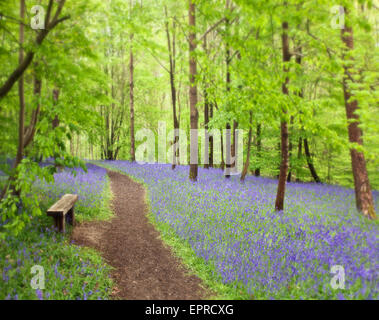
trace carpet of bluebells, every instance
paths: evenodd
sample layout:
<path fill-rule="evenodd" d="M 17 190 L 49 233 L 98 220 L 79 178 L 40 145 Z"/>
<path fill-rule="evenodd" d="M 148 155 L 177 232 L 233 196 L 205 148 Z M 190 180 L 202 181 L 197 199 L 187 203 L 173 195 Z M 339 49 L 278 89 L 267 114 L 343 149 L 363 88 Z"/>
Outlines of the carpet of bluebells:
<path fill-rule="evenodd" d="M 40 182 L 36 184 L 37 190 L 44 190 L 41 194 L 42 201 L 47 201 L 49 205 L 57 201 L 62 196 L 67 193 L 78 194 L 79 196 L 79 200 L 76 204 L 76 218 L 80 220 L 93 218 L 100 219 L 99 214 L 106 218 L 109 213 L 107 210 L 99 212 L 98 208 L 104 208 L 104 204 L 108 199 L 106 198 L 107 194 L 104 189 L 108 187 L 108 179 L 105 169 L 89 163 L 87 165 L 87 173 L 81 168 L 67 169 L 54 175 L 54 184 L 48 184 L 45 182 Z"/>
<path fill-rule="evenodd" d="M 284 212 L 275 212 L 273 208 L 276 192 L 276 180 L 264 178 L 247 177 L 245 183 L 241 184 L 237 175 L 226 181 L 220 170 L 199 168 L 198 183 L 188 181 L 188 167 L 179 166 L 173 172 L 170 165 L 141 165 L 118 161 L 106 161 L 104 165 L 117 169 L 144 183 L 149 191 L 151 211 L 157 222 L 167 224 L 179 238 L 189 243 L 196 255 L 204 259 L 205 263 L 213 268 L 214 276 L 233 290 L 244 293 L 243 297 L 247 299 L 379 299 L 379 280 L 379 228 L 376 222 L 369 221 L 356 211 L 353 190 L 336 186 L 307 183 L 288 183 Z M 345 289 L 332 289 L 331 280 L 336 275 L 330 272 L 333 265 L 343 266 L 345 273 Z M 377 210 L 379 193 L 374 191 Z"/>
<path fill-rule="evenodd" d="M 68 236 L 57 233 L 52 226 L 52 218 L 43 215 L 39 217 L 33 217 L 31 224 L 17 236 L 8 236 L 4 242 L 0 244 L 0 299 L 105 299 L 109 298 L 112 282 L 109 276 L 110 269 L 95 251 L 80 247 L 70 242 Z M 41 197 L 41 206 L 45 209 L 51 204 L 59 199 L 64 193 L 74 193 L 80 195 L 75 210 L 77 219 L 81 220 L 106 217 L 110 209 L 105 207 L 107 198 L 109 198 L 109 183 L 107 179 L 106 170 L 89 164 L 87 173 L 80 169 L 75 169 L 76 175 L 71 169 L 55 174 L 54 184 L 36 183 L 36 191 Z M 31 284 L 32 278 L 38 274 L 31 274 L 31 269 L 35 264 L 44 267 L 45 283 L 45 289 L 32 289 Z"/>

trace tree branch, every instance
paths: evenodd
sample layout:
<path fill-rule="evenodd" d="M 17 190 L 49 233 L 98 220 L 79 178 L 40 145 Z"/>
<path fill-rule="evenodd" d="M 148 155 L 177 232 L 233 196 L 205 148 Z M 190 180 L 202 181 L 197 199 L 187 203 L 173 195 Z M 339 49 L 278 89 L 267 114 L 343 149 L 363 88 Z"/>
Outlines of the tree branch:
<path fill-rule="evenodd" d="M 226 18 L 224 17 L 221 19 L 206 31 L 199 39 L 199 41 L 201 41 L 211 32 L 217 28 L 220 24 L 224 22 Z"/>
<path fill-rule="evenodd" d="M 31 63 L 34 57 L 35 53 L 34 48 L 27 53 L 25 58 L 12 73 L 8 78 L 4 84 L 0 88 L 0 100 L 5 97 L 12 88 L 15 83 L 22 75 Z M 61 0 L 58 7 L 53 20 L 49 22 L 45 29 L 41 30 L 37 35 L 35 42 L 39 47 L 50 31 L 54 28 L 60 23 L 70 18 L 70 16 L 65 16 L 59 19 L 57 19 L 63 7 L 65 0 Z M 52 0 L 49 1 L 52 2 Z"/>

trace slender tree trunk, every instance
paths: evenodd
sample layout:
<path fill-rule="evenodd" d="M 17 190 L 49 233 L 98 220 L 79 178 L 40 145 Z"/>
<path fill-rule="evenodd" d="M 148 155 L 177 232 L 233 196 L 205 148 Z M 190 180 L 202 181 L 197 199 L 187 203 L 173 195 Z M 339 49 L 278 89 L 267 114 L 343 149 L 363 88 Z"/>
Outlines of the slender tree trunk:
<path fill-rule="evenodd" d="M 18 146 L 17 153 L 14 165 L 14 168 L 16 168 L 22 160 L 23 156 L 24 146 L 24 135 L 25 113 L 25 108 L 24 85 L 24 75 L 20 75 L 18 83 L 19 105 L 19 119 Z M 19 65 L 23 64 L 24 56 L 24 48 L 23 50 L 24 42 L 24 24 L 20 22 L 19 31 L 19 46 L 20 44 L 19 53 Z M 20 17 L 21 21 L 24 21 L 25 15 L 25 0 L 20 0 Z"/>
<path fill-rule="evenodd" d="M 288 130 L 288 126 L 287 122 L 284 117 L 287 111 L 283 108 L 283 113 L 281 121 L 281 163 L 278 184 L 277 194 L 275 204 L 275 209 L 278 211 L 282 211 L 284 208 L 284 199 L 285 195 L 286 181 L 288 169 L 288 136 L 289 138 Z M 289 47 L 288 28 L 288 22 L 282 22 L 282 42 L 283 62 L 289 62 L 291 58 Z M 282 86 L 282 90 L 283 94 L 287 95 L 289 94 L 288 89 L 289 78 L 287 76 L 285 81 Z M 288 74 L 288 67 L 284 65 L 284 72 Z"/>
<path fill-rule="evenodd" d="M 230 132 L 231 130 L 231 126 L 229 122 L 226 125 L 226 129 L 227 131 L 225 139 L 226 139 L 225 148 L 226 148 L 225 153 L 225 159 L 226 165 L 225 174 L 225 178 L 228 179 L 230 178 L 231 168 L 231 138 L 232 136 Z M 231 89 L 231 76 L 230 69 L 231 55 L 229 43 L 228 44 L 229 39 L 227 39 L 226 48 L 226 85 L 227 93 L 229 96 Z M 229 33 L 229 29 L 230 23 L 229 19 L 225 19 L 226 23 L 226 27 L 227 33 Z M 227 8 L 228 6 L 228 0 L 227 2 Z"/>
<path fill-rule="evenodd" d="M 257 127 L 257 133 L 256 131 L 257 139 L 257 157 L 260 158 L 261 156 L 261 148 L 262 144 L 261 139 L 261 124 L 258 124 Z M 255 169 L 255 176 L 258 177 L 259 177 L 261 173 L 260 171 L 260 167 L 259 167 Z"/>
<path fill-rule="evenodd" d="M 210 152 L 209 153 L 209 167 L 213 167 L 213 148 L 214 150 L 213 136 L 210 136 L 209 141 Z M 209 118 L 212 119 L 213 117 L 213 105 L 211 102 L 209 105 Z"/>
<path fill-rule="evenodd" d="M 208 129 L 209 129 L 208 125 L 209 121 L 209 101 L 208 96 L 207 85 L 205 77 L 204 78 L 203 82 L 204 88 L 203 92 L 204 100 L 204 147 L 203 145 L 204 151 L 204 159 L 207 159 L 206 163 L 204 163 L 204 168 L 208 170 L 210 166 L 209 163 L 210 156 L 209 151 L 209 143 L 210 139 Z M 207 46 L 207 35 L 205 35 L 204 38 L 203 44 L 203 48 L 204 52 L 208 55 Z"/>
<path fill-rule="evenodd" d="M 351 148 L 350 151 L 351 156 L 355 190 L 356 202 L 357 209 L 365 216 L 371 219 L 376 219 L 376 215 L 374 207 L 374 203 L 368 176 L 364 154 L 363 152 L 359 152 L 356 148 Z M 363 146 L 362 131 L 359 125 L 360 125 L 360 119 L 357 111 L 359 108 L 358 103 L 349 87 L 349 80 L 354 82 L 351 75 L 354 71 L 349 68 L 349 64 L 347 61 L 344 65 L 344 72 L 343 87 L 346 113 L 349 124 L 348 125 L 348 133 L 350 143 L 354 143 L 360 146 Z M 344 28 L 341 31 L 341 38 L 346 47 L 343 58 L 346 62 L 346 54 L 354 49 L 353 30 L 351 26 L 346 24 Z M 345 16 L 348 17 L 348 12 L 345 7 Z"/>
<path fill-rule="evenodd" d="M 231 128 L 230 123 L 227 123 L 226 125 L 225 148 L 225 163 L 226 161 L 225 168 L 225 178 L 228 179 L 232 176 L 230 176 L 231 170 Z"/>
<path fill-rule="evenodd" d="M 59 97 L 60 91 L 60 90 L 56 88 L 54 89 L 53 90 L 53 101 L 54 105 L 57 105 Z M 52 122 L 52 128 L 54 129 L 58 127 L 60 122 L 59 119 L 58 115 L 55 115 L 55 116 Z"/>
<path fill-rule="evenodd" d="M 37 63 L 35 63 L 35 65 L 33 85 L 34 86 L 33 91 L 34 98 L 36 102 L 36 107 L 33 111 L 31 116 L 30 123 L 25 129 L 24 140 L 24 148 L 28 148 L 26 147 L 33 141 L 36 131 L 36 127 L 40 113 L 41 104 L 40 103 L 40 99 L 42 87 L 42 82 L 38 75 L 37 74 L 36 67 L 37 69 Z"/>
<path fill-rule="evenodd" d="M 235 159 L 231 165 L 233 171 L 235 171 L 236 170 L 237 158 L 238 155 L 236 151 L 236 140 L 237 134 L 236 136 L 236 131 L 238 127 L 238 122 L 234 120 L 233 123 L 232 139 L 231 146 L 231 154 L 234 159 Z M 243 162 L 243 159 L 242 160 Z"/>
<path fill-rule="evenodd" d="M 189 24 L 190 28 L 189 41 L 189 53 L 190 83 L 189 95 L 190 101 L 190 118 L 191 128 L 193 131 L 191 135 L 190 148 L 190 159 L 191 157 L 189 179 L 193 181 L 197 181 L 198 169 L 198 161 L 197 157 L 198 153 L 198 136 L 197 132 L 198 126 L 198 115 L 197 104 L 198 100 L 197 91 L 196 79 L 197 71 L 197 65 L 195 56 L 196 44 L 196 33 L 195 29 L 196 25 L 196 17 L 195 19 L 196 9 L 195 4 L 193 0 L 189 0 Z"/>
<path fill-rule="evenodd" d="M 19 78 L 18 83 L 19 109 L 18 145 L 16 158 L 13 165 L 13 167 L 15 170 L 21 162 L 23 158 L 24 150 L 24 134 L 25 112 L 24 84 L 24 79 L 23 74 Z M 24 48 L 23 50 L 24 42 L 24 25 L 20 22 L 19 33 L 19 46 L 20 44 L 19 53 L 19 65 L 23 64 L 24 56 Z M 8 183 L 4 188 L 1 195 L 1 199 L 3 198 L 9 185 L 14 195 L 19 197 L 21 190 L 18 189 L 12 184 L 16 178 L 16 172 L 14 172 L 10 178 Z M 23 21 L 25 17 L 25 0 L 20 0 L 20 20 Z"/>
<path fill-rule="evenodd" d="M 293 146 L 293 144 L 290 138 L 289 141 L 289 159 L 291 163 L 292 152 Z M 289 170 L 287 178 L 287 182 L 291 182 L 292 174 L 292 167 L 293 166 L 289 165 Z M 291 131 L 293 127 L 294 118 L 292 115 L 290 121 Z"/>
<path fill-rule="evenodd" d="M 179 122 L 177 116 L 177 112 L 176 108 L 177 98 L 175 82 L 176 62 L 175 64 L 176 54 L 176 46 L 175 31 L 173 33 L 172 42 L 171 46 L 171 39 L 169 29 L 168 16 L 167 12 L 167 8 L 165 5 L 165 15 L 167 20 L 165 25 L 166 29 L 166 33 L 168 46 L 169 56 L 169 65 L 170 69 L 169 70 L 170 80 L 171 96 L 173 112 L 174 135 L 173 144 L 173 155 L 172 170 L 174 170 L 176 166 L 177 162 L 178 153 L 177 146 L 179 138 Z M 175 24 L 173 24 L 174 30 L 175 30 Z"/>
<path fill-rule="evenodd" d="M 70 153 L 73 157 L 74 153 L 74 136 L 72 136 L 70 140 Z"/>
<path fill-rule="evenodd" d="M 77 137 L 76 152 L 76 157 L 80 157 L 80 152 L 79 154 L 80 150 L 80 135 L 78 132 Z"/>
<path fill-rule="evenodd" d="M 134 60 L 132 44 L 133 38 L 133 33 L 130 37 L 131 48 L 130 51 L 130 61 L 129 65 L 130 77 L 130 143 L 131 145 L 130 149 L 130 153 L 131 161 L 134 162 L 135 160 L 135 144 L 134 123 Z"/>
<path fill-rule="evenodd" d="M 319 177 L 313 164 L 311 154 L 309 150 L 309 146 L 307 138 L 303 138 L 304 144 L 304 149 L 306 157 L 307 164 L 313 179 L 317 183 L 321 183 L 321 179 Z M 296 58 L 296 63 L 300 65 L 301 65 L 302 61 L 302 59 L 301 55 L 297 55 Z M 301 139 L 302 141 L 301 137 L 299 141 L 298 152 L 298 157 L 300 160 L 301 154 Z M 304 94 L 302 89 L 298 94 L 300 98 L 303 98 Z M 300 54 L 302 53 L 302 49 L 300 46 L 299 50 Z"/>
<path fill-rule="evenodd" d="M 224 152 L 225 154 L 224 149 L 224 136 L 225 135 L 221 134 L 221 162 L 220 167 L 223 172 L 225 169 Z"/>
<path fill-rule="evenodd" d="M 300 164 L 300 160 L 302 156 L 302 139 L 300 136 L 298 143 L 298 153 L 297 157 L 299 161 Z M 298 182 L 300 181 L 299 168 L 298 166 L 296 176 L 296 181 Z"/>
<path fill-rule="evenodd" d="M 312 176 L 312 177 L 316 183 L 321 183 L 321 180 L 318 175 L 313 164 L 312 158 L 310 153 L 309 148 L 308 139 L 306 138 L 303 139 L 304 145 L 304 149 L 308 166 L 309 169 Z"/>
<path fill-rule="evenodd" d="M 208 159 L 208 163 L 205 163 L 204 166 L 205 169 L 209 169 L 209 157 L 210 159 L 209 150 L 209 135 L 208 131 L 209 115 L 209 107 L 208 94 L 206 88 L 204 90 L 204 123 L 205 131 L 204 129 L 205 140 L 204 138 L 205 143 L 204 148 L 204 158 L 206 158 Z"/>
<path fill-rule="evenodd" d="M 248 172 L 250 161 L 251 146 L 252 138 L 252 111 L 250 111 L 250 120 L 249 122 L 250 126 L 248 136 L 248 144 L 246 161 L 240 178 L 241 182 L 245 181 L 245 178 Z"/>

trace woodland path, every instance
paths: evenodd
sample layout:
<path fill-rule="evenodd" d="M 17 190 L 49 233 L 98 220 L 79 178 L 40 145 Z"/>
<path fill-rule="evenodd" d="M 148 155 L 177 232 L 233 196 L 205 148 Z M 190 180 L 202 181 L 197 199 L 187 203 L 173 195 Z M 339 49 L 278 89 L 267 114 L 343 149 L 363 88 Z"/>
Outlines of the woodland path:
<path fill-rule="evenodd" d="M 202 286 L 201 280 L 195 276 L 190 275 L 178 259 L 174 257 L 169 248 L 164 245 L 153 225 L 149 223 L 147 216 L 148 208 L 145 201 L 145 189 L 127 176 L 111 171 L 107 171 L 111 181 L 111 188 L 113 193 L 112 208 L 114 212 L 114 216 L 110 221 L 86 222 L 76 226 L 72 234 L 72 239 L 76 244 L 94 248 L 99 251 L 109 265 L 113 266 L 112 277 L 116 285 L 112 293 L 112 299 L 162 300 L 171 299 L 175 300 L 180 299 L 187 300 L 205 298 L 206 291 Z"/>

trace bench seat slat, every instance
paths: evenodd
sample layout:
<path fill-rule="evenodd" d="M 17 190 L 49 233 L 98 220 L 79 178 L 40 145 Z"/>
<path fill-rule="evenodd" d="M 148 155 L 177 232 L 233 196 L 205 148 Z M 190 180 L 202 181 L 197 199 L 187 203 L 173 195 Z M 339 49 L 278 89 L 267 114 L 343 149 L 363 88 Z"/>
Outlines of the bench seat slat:
<path fill-rule="evenodd" d="M 73 206 L 78 199 L 78 195 L 68 194 L 66 194 L 58 201 L 47 210 L 47 214 L 49 215 L 54 214 L 60 214 L 65 215 Z"/>

